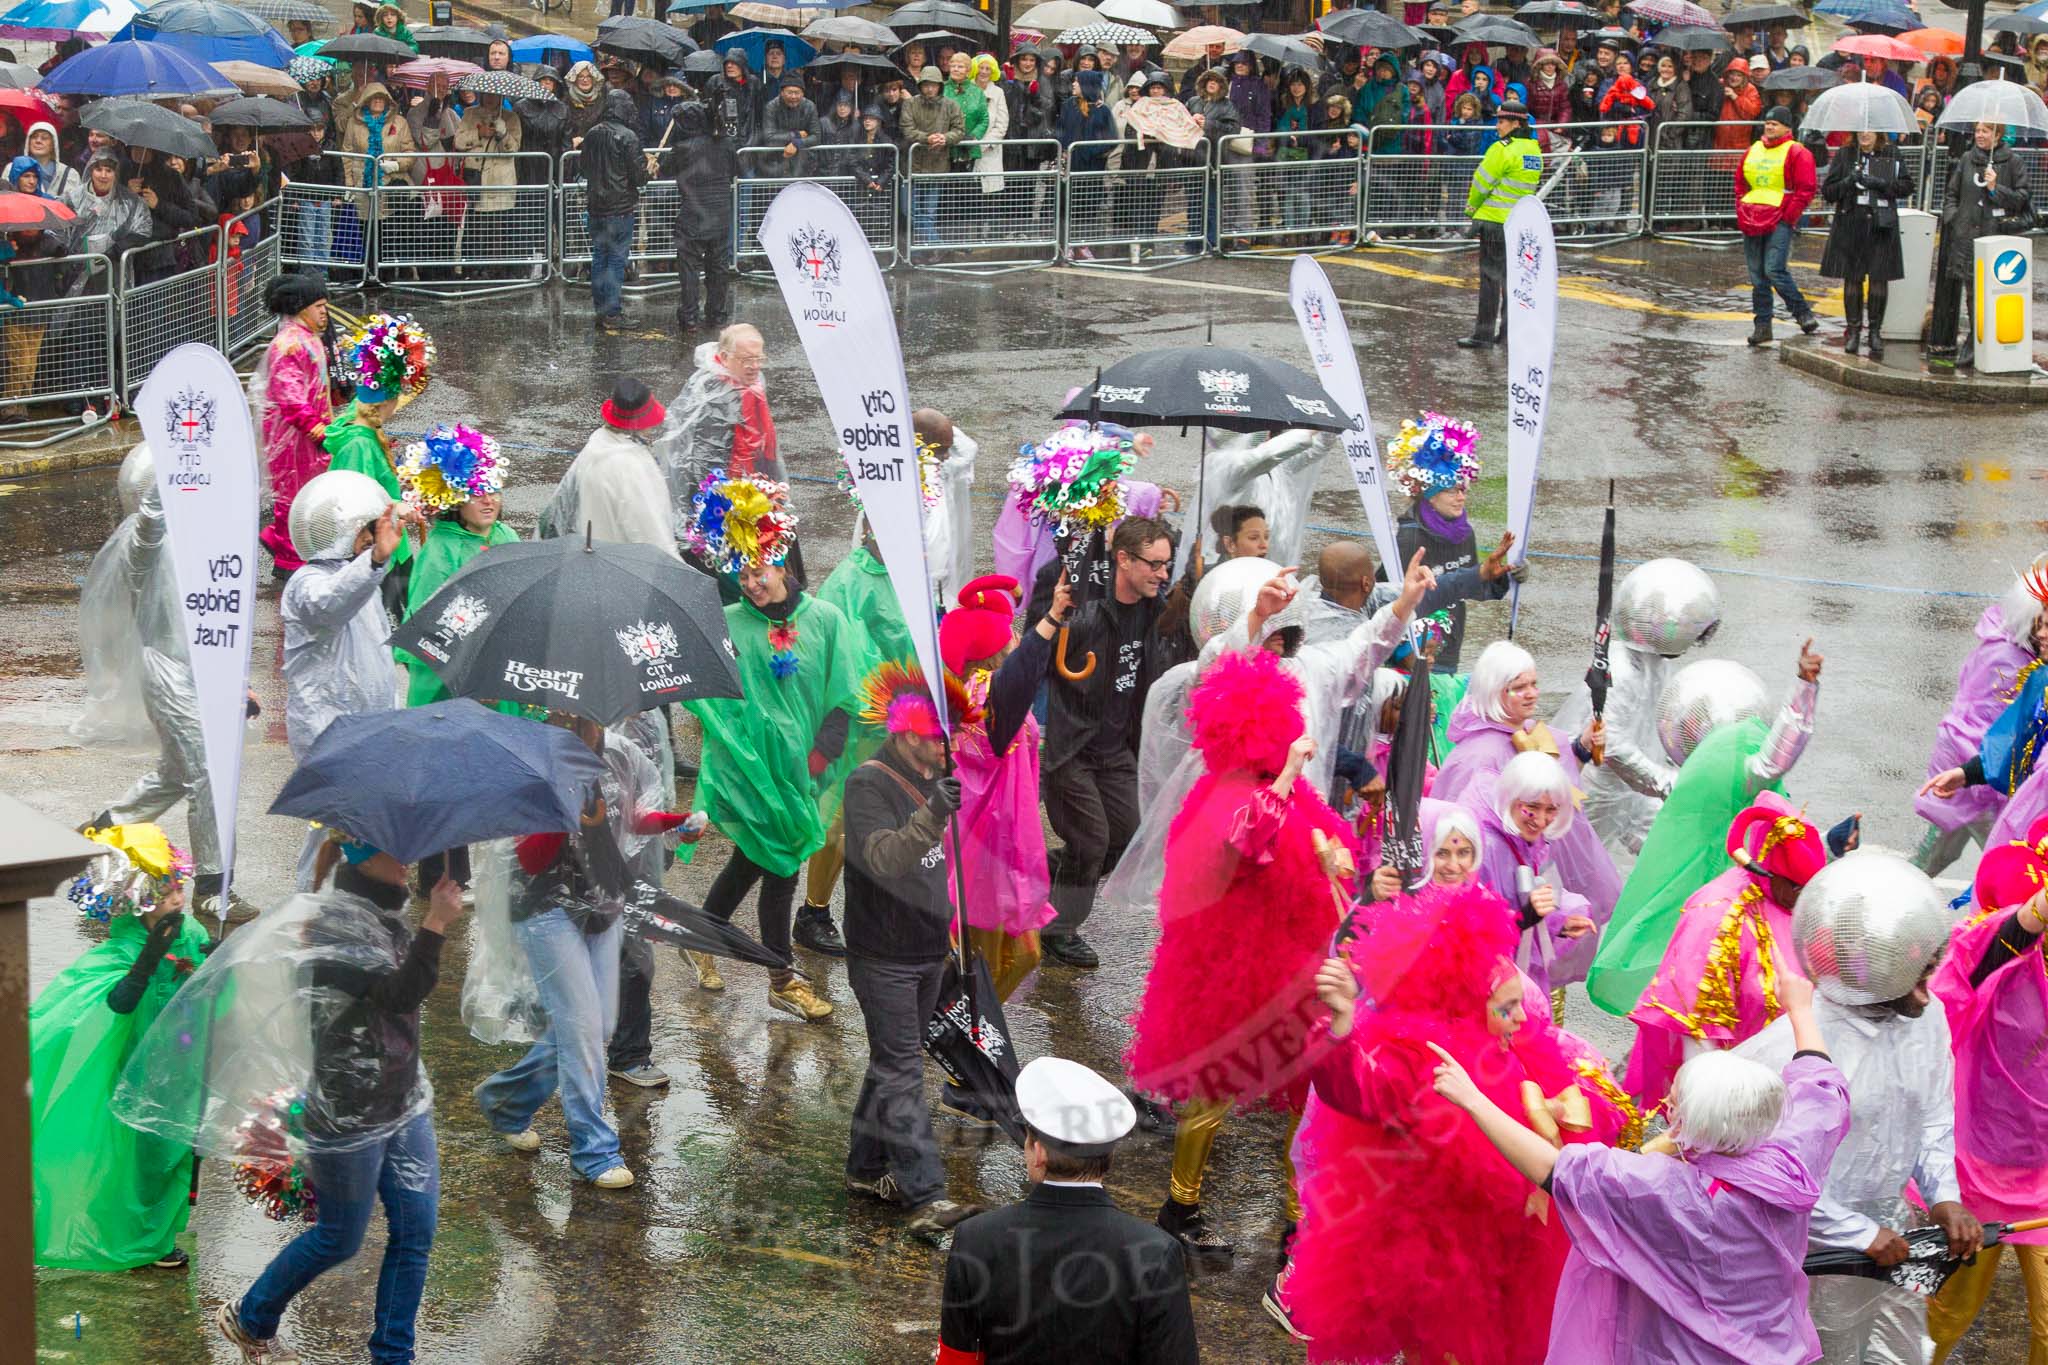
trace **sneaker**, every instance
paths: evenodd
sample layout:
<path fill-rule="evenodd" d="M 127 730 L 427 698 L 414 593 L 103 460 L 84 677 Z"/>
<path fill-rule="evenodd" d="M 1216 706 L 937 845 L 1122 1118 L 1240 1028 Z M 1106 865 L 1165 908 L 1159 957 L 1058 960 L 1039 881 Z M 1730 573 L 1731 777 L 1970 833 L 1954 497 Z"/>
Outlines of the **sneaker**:
<path fill-rule="evenodd" d="M 807 981 L 800 977 L 794 977 L 785 986 L 777 987 L 771 982 L 768 994 L 770 1005 L 807 1022 L 822 1020 L 833 1013 L 833 1004 L 818 997 Z"/>
<path fill-rule="evenodd" d="M 898 1204 L 902 1199 L 901 1193 L 891 1173 L 885 1171 L 872 1180 L 849 1176 L 847 1180 L 848 1191 L 867 1195 L 885 1203 Z"/>
<path fill-rule="evenodd" d="M 828 907 L 806 904 L 798 910 L 791 937 L 797 945 L 829 957 L 844 958 L 846 951 L 844 942 L 832 919 Z"/>
<path fill-rule="evenodd" d="M 518 1133 L 502 1135 L 506 1144 L 511 1150 L 525 1154 L 530 1154 L 538 1151 L 542 1144 L 538 1133 L 530 1127 Z"/>
<path fill-rule="evenodd" d="M 1043 958 L 1068 966 L 1080 969 L 1094 969 L 1100 966 L 1099 957 L 1093 948 L 1077 933 L 1057 935 L 1041 934 L 1041 950 Z"/>
<path fill-rule="evenodd" d="M 150 1263 L 152 1268 L 169 1269 L 185 1269 L 189 1263 L 189 1255 L 184 1251 L 175 1247 L 163 1256 Z"/>
<path fill-rule="evenodd" d="M 1136 1112 L 1136 1127 L 1145 1132 L 1172 1134 L 1176 1131 L 1177 1121 L 1171 1109 L 1136 1091 L 1130 1091 L 1129 1096 Z"/>
<path fill-rule="evenodd" d="M 1269 1284 L 1260 1302 L 1267 1314 L 1295 1340 L 1304 1342 L 1311 1341 L 1310 1337 L 1294 1326 L 1282 1296 L 1280 1277 L 1276 1275 Z"/>
<path fill-rule="evenodd" d="M 240 924 L 252 921 L 261 911 L 230 891 L 226 897 L 225 922 L 229 924 Z M 202 919 L 218 922 L 222 919 L 222 896 L 210 895 L 200 899 L 197 909 Z"/>
<path fill-rule="evenodd" d="M 717 967 L 715 959 L 710 953 L 683 949 L 684 956 L 695 971 L 700 988 L 707 991 L 721 991 L 725 989 L 725 982 Z"/>
<path fill-rule="evenodd" d="M 1199 1205 L 1182 1203 L 1170 1197 L 1162 1206 L 1156 1220 L 1158 1226 L 1179 1240 L 1190 1255 L 1205 1258 L 1229 1258 L 1233 1252 L 1232 1244 L 1207 1224 Z"/>
<path fill-rule="evenodd" d="M 627 1188 L 635 1184 L 635 1177 L 628 1167 L 621 1165 L 610 1168 L 591 1179 L 590 1183 L 598 1188 L 610 1190 Z"/>
<path fill-rule="evenodd" d="M 934 1235 L 948 1230 L 983 1211 L 979 1205 L 958 1202 L 945 1198 L 938 1198 L 915 1207 L 906 1229 L 917 1235 Z"/>
<path fill-rule="evenodd" d="M 657 1088 L 669 1085 L 672 1079 L 666 1071 L 650 1063 L 645 1063 L 625 1068 L 609 1067 L 608 1075 L 642 1088 Z"/>
<path fill-rule="evenodd" d="M 260 1339 L 250 1336 L 239 1321 L 239 1302 L 222 1304 L 215 1314 L 215 1324 L 229 1343 L 238 1350 L 240 1359 L 247 1365 L 301 1365 L 301 1357 L 281 1335 Z"/>

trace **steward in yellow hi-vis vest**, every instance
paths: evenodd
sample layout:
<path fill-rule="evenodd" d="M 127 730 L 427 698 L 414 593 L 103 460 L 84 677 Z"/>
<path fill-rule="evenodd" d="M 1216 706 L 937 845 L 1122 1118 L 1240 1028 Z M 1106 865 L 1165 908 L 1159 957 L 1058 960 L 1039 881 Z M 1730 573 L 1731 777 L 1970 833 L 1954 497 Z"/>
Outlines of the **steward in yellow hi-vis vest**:
<path fill-rule="evenodd" d="M 1788 106 L 1775 105 L 1764 114 L 1761 138 L 1750 146 L 1735 171 L 1735 193 L 1738 225 L 1744 237 L 1745 257 L 1752 286 L 1753 329 L 1747 343 L 1757 347 L 1772 340 L 1772 292 L 1775 288 L 1803 333 L 1812 334 L 1820 328 L 1818 320 L 1789 273 L 1788 262 L 1792 241 L 1803 213 L 1815 195 L 1817 184 L 1812 152 L 1793 139 L 1795 120 Z"/>
<path fill-rule="evenodd" d="M 1530 132 L 1529 111 L 1523 103 L 1512 99 L 1500 104 L 1496 115 L 1498 140 L 1490 147 L 1473 175 L 1466 203 L 1480 244 L 1480 280 L 1478 314 L 1473 334 L 1458 340 L 1459 347 L 1468 349 L 1489 346 L 1505 338 L 1505 312 L 1501 306 L 1506 272 L 1505 221 L 1516 203 L 1538 191 L 1542 177 L 1542 148 Z"/>

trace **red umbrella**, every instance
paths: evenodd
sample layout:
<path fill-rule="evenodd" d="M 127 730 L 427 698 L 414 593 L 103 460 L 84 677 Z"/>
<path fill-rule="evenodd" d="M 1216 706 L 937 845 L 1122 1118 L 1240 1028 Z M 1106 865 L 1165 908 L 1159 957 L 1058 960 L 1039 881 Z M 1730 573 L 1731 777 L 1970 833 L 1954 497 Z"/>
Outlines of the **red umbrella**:
<path fill-rule="evenodd" d="M 36 122 L 58 123 L 57 116 L 37 90 L 0 90 L 0 111 L 21 124 L 24 129 Z"/>
<path fill-rule="evenodd" d="M 42 230 L 73 219 L 75 215 L 69 207 L 57 200 L 11 191 L 0 191 L 0 232 L 21 232 Z"/>
<path fill-rule="evenodd" d="M 1945 29 L 1925 28 L 1911 31 L 1899 35 L 1900 40 L 1926 55 L 1943 55 L 1960 56 L 1965 48 L 1964 36 L 1954 31 Z"/>
<path fill-rule="evenodd" d="M 1833 50 L 1848 54 L 1879 57 L 1887 60 L 1909 64 L 1925 60 L 1928 55 L 1911 44 L 1889 35 L 1881 34 L 1857 34 L 1840 39 L 1834 45 Z"/>

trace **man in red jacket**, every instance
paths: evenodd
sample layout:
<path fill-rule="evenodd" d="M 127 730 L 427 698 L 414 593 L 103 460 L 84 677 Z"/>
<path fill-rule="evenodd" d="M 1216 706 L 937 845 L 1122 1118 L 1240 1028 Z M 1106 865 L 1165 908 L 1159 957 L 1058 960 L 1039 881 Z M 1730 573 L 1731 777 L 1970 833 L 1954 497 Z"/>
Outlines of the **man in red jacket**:
<path fill-rule="evenodd" d="M 1811 152 L 1793 139 L 1794 117 L 1788 108 L 1778 104 L 1765 113 L 1761 139 L 1749 147 L 1735 173 L 1738 225 L 1744 236 L 1745 258 L 1752 286 L 1753 330 L 1747 341 L 1753 347 L 1772 341 L 1772 291 L 1774 287 L 1804 334 L 1817 332 L 1820 324 L 1789 273 L 1788 262 L 1793 237 L 1801 217 L 1816 193 L 1816 172 Z"/>

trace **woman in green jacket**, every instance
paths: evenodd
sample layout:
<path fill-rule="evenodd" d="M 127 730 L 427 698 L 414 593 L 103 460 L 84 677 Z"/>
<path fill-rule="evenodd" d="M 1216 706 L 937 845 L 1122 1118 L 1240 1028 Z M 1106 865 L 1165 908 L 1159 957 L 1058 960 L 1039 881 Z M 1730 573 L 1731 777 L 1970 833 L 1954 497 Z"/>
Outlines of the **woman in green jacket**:
<path fill-rule="evenodd" d="M 467 426 L 440 424 L 408 447 L 397 471 L 408 501 L 437 518 L 413 562 L 402 619 L 410 617 L 468 562 L 488 547 L 516 540 L 518 535 L 501 521 L 503 468 L 495 440 Z M 446 699 L 449 694 L 437 675 L 420 660 L 400 650 L 398 656 L 409 672 L 406 705 L 419 706 Z"/>

